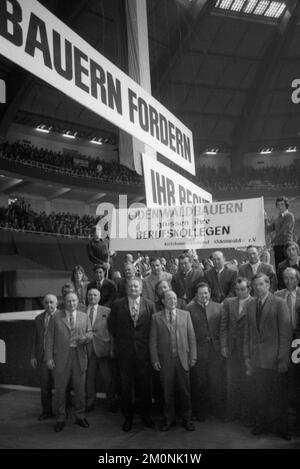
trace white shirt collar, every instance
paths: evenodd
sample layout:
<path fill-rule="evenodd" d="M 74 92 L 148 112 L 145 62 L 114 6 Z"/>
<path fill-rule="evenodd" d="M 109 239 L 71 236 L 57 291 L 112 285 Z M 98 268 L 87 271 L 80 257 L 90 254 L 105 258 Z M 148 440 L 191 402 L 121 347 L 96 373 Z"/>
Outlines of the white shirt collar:
<path fill-rule="evenodd" d="M 268 293 L 263 296 L 263 297 L 257 299 L 259 300 L 263 303 L 261 304 L 264 304 L 269 294 L 269 291 Z"/>

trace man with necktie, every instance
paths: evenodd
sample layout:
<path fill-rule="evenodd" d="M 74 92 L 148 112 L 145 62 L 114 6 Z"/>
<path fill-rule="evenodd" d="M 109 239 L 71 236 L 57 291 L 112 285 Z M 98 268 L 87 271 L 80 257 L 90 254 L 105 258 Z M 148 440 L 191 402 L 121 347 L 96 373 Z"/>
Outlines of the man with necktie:
<path fill-rule="evenodd" d="M 52 416 L 52 390 L 54 386 L 54 381 L 53 372 L 49 370 L 46 363 L 45 350 L 46 335 L 50 319 L 57 309 L 57 296 L 48 293 L 43 300 L 45 311 L 37 316 L 36 315 L 32 349 L 31 356 L 31 366 L 38 370 L 41 389 L 42 412 L 39 417 L 40 421 L 48 418 Z"/>
<path fill-rule="evenodd" d="M 74 391 L 75 423 L 86 429 L 89 425 L 85 417 L 85 374 L 87 367 L 87 357 L 86 344 L 92 340 L 92 334 L 90 321 L 87 314 L 78 310 L 78 299 L 77 294 L 73 292 L 66 295 L 64 299 L 65 307 L 63 311 L 57 310 L 55 314 L 50 318 L 46 340 L 46 357 L 47 365 L 50 370 L 54 370 L 55 392 L 55 396 L 54 400 L 56 415 L 56 424 L 53 431 L 58 432 L 62 431 L 65 425 L 66 415 L 66 393 L 67 387 L 70 381 Z"/>
<path fill-rule="evenodd" d="M 101 294 L 100 299 L 100 305 L 110 308 L 112 303 L 117 297 L 117 290 L 114 282 L 106 278 L 107 269 L 104 264 L 99 264 L 94 266 L 93 270 L 95 279 L 87 285 L 87 294 L 90 289 L 95 288 L 99 290 Z"/>
<path fill-rule="evenodd" d="M 214 267 L 206 271 L 204 275 L 204 281 L 209 285 L 211 292 L 211 301 L 218 303 L 222 303 L 225 298 L 233 297 L 235 294 L 234 289 L 237 276 L 237 271 L 233 269 L 228 267 L 225 263 L 225 259 L 224 254 L 220 251 L 215 251 L 212 255 L 212 259 Z"/>
<path fill-rule="evenodd" d="M 187 309 L 190 313 L 193 326 L 195 333 L 197 345 L 197 363 L 191 371 L 191 383 L 193 414 L 194 418 L 199 421 L 204 421 L 209 415 L 213 415 L 219 418 L 224 418 L 225 406 L 225 392 L 224 387 L 225 367 L 225 363 L 220 350 L 220 337 L 221 305 L 211 300 L 211 291 L 208 284 L 201 282 L 198 286 L 194 299 L 187 305 Z"/>
<path fill-rule="evenodd" d="M 108 318 L 110 313 L 110 309 L 104 306 L 99 306 L 100 292 L 96 289 L 90 289 L 88 292 L 88 301 L 87 312 L 92 328 L 93 339 L 87 346 L 88 356 L 88 363 L 86 379 L 86 410 L 89 411 L 94 408 L 96 400 L 96 384 L 97 370 L 99 369 L 104 385 L 108 407 L 111 411 L 115 406 L 115 376 L 113 354 L 113 347 L 112 338 L 108 330 L 107 325 Z"/>
<path fill-rule="evenodd" d="M 191 406 L 190 383 L 190 369 L 195 365 L 197 356 L 195 335 L 190 315 L 188 311 L 177 309 L 177 297 L 175 292 L 169 290 L 164 293 L 164 303 L 165 309 L 155 314 L 152 319 L 149 345 L 152 365 L 155 370 L 159 371 L 164 395 L 164 418 L 161 424 L 160 430 L 164 432 L 168 431 L 175 422 L 175 392 L 177 394 L 183 426 L 188 431 L 192 431 L 196 429 L 191 421 L 191 414 L 192 410 Z"/>
<path fill-rule="evenodd" d="M 147 427 L 152 427 L 153 423 L 150 417 L 151 407 L 151 373 L 149 351 L 149 337 L 151 318 L 155 311 L 154 303 L 147 299 L 141 297 L 142 285 L 142 280 L 138 278 L 134 278 L 128 281 L 127 292 L 127 296 L 117 300 L 112 304 L 111 311 L 108 320 L 108 329 L 113 338 L 114 344 L 114 353 L 118 363 L 120 373 L 122 410 L 125 420 L 122 427 L 123 431 L 128 432 L 132 429 L 134 411 L 133 392 L 136 392 L 136 400 L 139 400 L 142 423 Z"/>
<path fill-rule="evenodd" d="M 288 428 L 288 409 L 287 376 L 290 359 L 290 349 L 292 336 L 291 317 L 286 302 L 281 298 L 270 293 L 270 282 L 269 277 L 261 273 L 254 276 L 253 287 L 256 298 L 251 299 L 246 305 L 246 318 L 244 348 L 245 365 L 253 377 L 255 408 L 255 423 L 252 434 L 256 435 L 270 431 L 274 431 L 284 439 L 290 439 Z"/>
<path fill-rule="evenodd" d="M 244 277 L 238 277 L 235 286 L 236 297 L 230 298 L 224 300 L 221 316 L 220 341 L 221 341 L 221 353 L 226 360 L 227 370 L 227 421 L 232 421 L 238 419 L 246 423 L 250 422 L 251 414 L 249 404 L 250 393 L 249 392 L 250 385 L 249 378 L 247 379 L 243 353 L 245 324 L 246 318 L 246 311 L 245 307 L 251 298 L 250 293 L 250 280 Z"/>
<path fill-rule="evenodd" d="M 178 298 L 182 299 L 188 304 L 193 298 L 195 294 L 197 284 L 203 280 L 203 271 L 201 267 L 197 267 L 193 266 L 191 257 L 188 253 L 184 253 L 179 256 L 179 270 L 177 274 L 172 277 L 171 287 L 176 294 Z"/>

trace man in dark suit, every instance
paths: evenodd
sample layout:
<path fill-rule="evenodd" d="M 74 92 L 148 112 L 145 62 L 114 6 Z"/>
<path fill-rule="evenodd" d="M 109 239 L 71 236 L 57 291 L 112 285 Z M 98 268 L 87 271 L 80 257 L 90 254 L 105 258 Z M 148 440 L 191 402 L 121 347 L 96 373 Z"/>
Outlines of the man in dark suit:
<path fill-rule="evenodd" d="M 246 306 L 246 319 L 244 349 L 245 365 L 253 376 L 255 393 L 255 425 L 252 433 L 257 435 L 274 429 L 283 439 L 290 439 L 288 428 L 288 408 L 287 375 L 290 359 L 290 351 L 292 332 L 290 315 L 287 305 L 284 300 L 269 293 L 270 285 L 269 277 L 261 273 L 255 276 L 253 280 L 253 286 L 256 297 L 250 300 Z"/>
<path fill-rule="evenodd" d="M 112 359 L 113 351 L 112 337 L 109 333 L 107 326 L 107 321 L 110 313 L 110 309 L 104 306 L 99 306 L 100 292 L 96 289 L 90 289 L 88 292 L 88 304 L 86 312 L 91 322 L 93 337 L 91 342 L 87 344 L 88 358 L 88 364 L 86 378 L 86 407 L 87 411 L 94 409 L 96 398 L 96 381 L 97 369 L 99 369 L 103 379 L 108 408 L 111 411 L 115 406 L 115 381 L 114 360 Z"/>
<path fill-rule="evenodd" d="M 251 414 L 248 402 L 251 397 L 248 391 L 250 386 L 249 379 L 247 380 L 243 351 L 245 328 L 246 312 L 245 307 L 251 298 L 250 293 L 250 280 L 244 277 L 237 277 L 235 289 L 236 297 L 230 298 L 224 300 L 222 309 L 220 334 L 221 350 L 223 357 L 227 359 L 227 421 L 231 421 L 239 419 L 246 423 L 251 418 Z"/>
<path fill-rule="evenodd" d="M 281 262 L 278 266 L 277 272 L 278 282 L 278 289 L 280 290 L 285 288 L 285 283 L 283 277 L 283 273 L 287 267 L 291 267 L 295 269 L 300 272 L 300 250 L 299 245 L 295 242 L 289 242 L 285 247 L 287 259 Z"/>
<path fill-rule="evenodd" d="M 152 319 L 149 345 L 150 345 L 151 362 L 154 369 L 160 373 L 164 396 L 164 420 L 161 426 L 161 431 L 168 431 L 175 420 L 175 392 L 177 389 L 183 425 L 187 431 L 192 431 L 196 429 L 191 421 L 190 374 L 190 369 L 195 365 L 197 353 L 196 352 L 196 339 L 189 312 L 177 309 L 177 298 L 175 292 L 170 290 L 165 292 L 164 299 L 165 309 L 155 314 Z"/>
<path fill-rule="evenodd" d="M 42 412 L 39 417 L 40 421 L 52 416 L 52 392 L 54 381 L 53 372 L 49 370 L 46 364 L 45 351 L 45 346 L 46 334 L 50 318 L 55 313 L 57 306 L 57 296 L 48 293 L 43 300 L 45 311 L 37 316 L 36 315 L 32 350 L 31 355 L 31 366 L 38 370 L 41 388 L 41 392 Z"/>
<path fill-rule="evenodd" d="M 205 420 L 208 415 L 212 414 L 220 418 L 224 418 L 225 404 L 224 382 L 225 370 L 225 363 L 220 351 L 220 333 L 221 305 L 212 301 L 210 288 L 208 284 L 201 282 L 198 286 L 195 298 L 186 306 L 190 314 L 195 333 L 197 345 L 197 362 L 191 372 L 191 385 L 193 414 L 195 419 L 199 421 Z"/>
<path fill-rule="evenodd" d="M 215 251 L 212 255 L 212 259 L 214 266 L 213 268 L 206 271 L 204 275 L 204 280 L 209 286 L 211 290 L 211 301 L 218 303 L 222 303 L 225 298 L 232 297 L 235 295 L 234 289 L 237 276 L 237 271 L 230 268 L 225 264 L 225 257 L 221 251 Z"/>
<path fill-rule="evenodd" d="M 277 278 L 272 265 L 260 261 L 258 251 L 256 247 L 251 245 L 247 247 L 247 255 L 249 262 L 239 266 L 239 270 L 238 274 L 240 277 L 247 278 L 251 283 L 254 276 L 258 273 L 264 273 L 269 277 L 270 281 L 270 290 L 273 294 L 277 289 Z"/>
<path fill-rule="evenodd" d="M 113 337 L 114 343 L 114 354 L 117 359 L 120 373 L 122 409 L 125 419 L 122 428 L 126 433 L 132 429 L 134 408 L 132 395 L 135 388 L 137 394 L 136 397 L 139 398 L 142 421 L 145 426 L 152 427 L 153 423 L 150 417 L 151 405 L 151 372 L 149 354 L 149 337 L 151 318 L 155 310 L 154 303 L 142 297 L 141 298 L 142 282 L 140 278 L 133 278 L 128 283 L 128 287 L 127 296 L 116 300 L 112 305 L 111 312 L 108 319 L 108 329 Z"/>
<path fill-rule="evenodd" d="M 124 278 L 123 278 L 118 282 L 117 289 L 117 297 L 120 298 L 127 296 L 127 287 L 128 281 L 139 276 L 137 274 L 136 268 L 133 263 L 126 263 L 124 266 Z"/>
<path fill-rule="evenodd" d="M 54 370 L 55 392 L 54 400 L 57 420 L 54 430 L 56 433 L 62 431 L 65 425 L 66 415 L 66 407 L 65 403 L 67 386 L 71 382 L 75 395 L 74 400 L 76 424 L 86 429 L 89 425 L 85 417 L 85 392 L 84 388 L 85 382 L 85 374 L 87 367 L 87 357 L 86 344 L 92 340 L 91 324 L 87 314 L 78 310 L 78 298 L 76 293 L 69 293 L 64 297 L 65 307 L 64 311 L 58 310 L 50 319 L 47 332 L 46 339 L 45 355 L 48 368 Z"/>
<path fill-rule="evenodd" d="M 98 231 L 96 226 L 91 229 L 91 239 L 87 246 L 87 251 L 88 257 L 91 263 L 95 265 L 101 264 L 105 264 L 107 270 L 109 259 L 109 251 L 106 242 L 101 239 L 100 234 L 100 227 Z"/>
<path fill-rule="evenodd" d="M 93 271 L 94 272 L 95 280 L 89 283 L 87 287 L 87 294 L 90 289 L 95 288 L 99 290 L 101 294 L 100 299 L 100 305 L 110 308 L 117 296 L 117 290 L 114 282 L 106 278 L 105 277 L 107 271 L 105 265 L 99 264 L 94 266 Z"/>
<path fill-rule="evenodd" d="M 176 294 L 178 298 L 185 300 L 187 303 L 191 301 L 195 294 L 197 284 L 203 279 L 203 271 L 201 267 L 197 268 L 193 267 L 191 258 L 188 253 L 184 253 L 179 256 L 179 270 L 177 274 L 173 276 L 171 283 L 171 287 Z"/>
<path fill-rule="evenodd" d="M 288 211 L 289 205 L 288 198 L 283 196 L 276 199 L 276 207 L 278 211 L 278 216 L 273 222 L 273 220 L 269 222 L 265 213 L 265 225 L 267 233 L 274 233 L 272 240 L 273 247 L 275 260 L 275 269 L 277 270 L 279 264 L 285 260 L 286 256 L 285 249 L 285 245 L 290 242 L 294 241 L 294 233 L 295 219 L 294 214 Z"/>

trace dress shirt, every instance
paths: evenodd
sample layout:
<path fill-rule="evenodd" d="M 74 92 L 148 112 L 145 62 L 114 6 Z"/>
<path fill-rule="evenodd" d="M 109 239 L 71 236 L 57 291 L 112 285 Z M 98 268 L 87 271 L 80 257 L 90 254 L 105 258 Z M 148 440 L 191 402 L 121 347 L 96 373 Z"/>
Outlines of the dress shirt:
<path fill-rule="evenodd" d="M 91 323 L 91 324 L 93 328 L 93 324 L 94 325 L 97 313 L 97 305 L 92 305 L 88 306 L 87 310 L 87 314 L 90 319 L 91 310 L 93 309 L 93 315 Z"/>
<path fill-rule="evenodd" d="M 256 275 L 258 270 L 258 268 L 261 262 L 259 260 L 257 263 L 253 264 L 250 263 L 253 273 L 253 275 Z"/>
<path fill-rule="evenodd" d="M 170 322 L 170 312 L 172 315 L 172 324 L 175 324 L 176 316 L 176 309 L 173 309 L 172 311 L 165 309 L 165 313 L 167 321 Z"/>
<path fill-rule="evenodd" d="M 140 297 L 134 298 L 128 297 L 129 307 L 131 315 L 135 322 L 137 321 L 139 315 L 140 299 L 142 297 L 138 296 Z"/>

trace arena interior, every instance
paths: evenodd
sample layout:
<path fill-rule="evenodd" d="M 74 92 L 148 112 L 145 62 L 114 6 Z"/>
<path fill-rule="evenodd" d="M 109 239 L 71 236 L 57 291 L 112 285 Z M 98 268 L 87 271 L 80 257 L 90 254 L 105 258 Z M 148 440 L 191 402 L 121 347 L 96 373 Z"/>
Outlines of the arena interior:
<path fill-rule="evenodd" d="M 160 413 L 152 395 L 152 417 L 156 426 L 145 428 L 135 413 L 132 430 L 122 431 L 122 411 L 110 412 L 106 409 L 104 380 L 101 372 L 97 377 L 97 399 L 93 409 L 85 414 L 90 428 L 83 429 L 73 425 L 75 418 L 71 409 L 67 416 L 66 427 L 60 436 L 54 432 L 55 417 L 37 421 L 41 410 L 39 375 L 31 365 L 33 338 L 37 313 L 44 311 L 43 298 L 48 294 L 56 295 L 59 303 L 63 305 L 62 286 L 70 280 L 74 266 L 82 266 L 90 283 L 94 278 L 94 263 L 89 259 L 87 250 L 93 229 L 100 219 L 99 205 L 110 204 L 119 209 L 120 196 L 127 197 L 127 205 L 146 202 L 144 179 L 140 161 L 139 142 L 104 116 L 94 112 L 25 68 L 0 53 L 0 78 L 6 86 L 5 99 L 0 105 L 0 431 L 0 448 L 89 449 L 179 448 L 290 449 L 300 448 L 300 426 L 294 430 L 295 408 L 290 400 L 288 408 L 289 431 L 281 437 L 270 432 L 253 435 L 250 428 L 239 421 L 211 416 L 204 421 L 194 421 L 195 431 L 188 431 L 179 424 L 165 433 L 160 432 Z M 300 84 L 300 3 L 296 0 L 77 0 L 41 0 L 20 2 L 25 10 L 38 3 L 42 5 L 119 69 L 139 83 L 144 73 L 150 83 L 150 93 L 193 133 L 196 174 L 192 175 L 159 152 L 155 153 L 157 160 L 211 194 L 213 201 L 227 201 L 263 197 L 268 220 L 277 218 L 276 198 L 288 197 L 289 210 L 295 217 L 293 240 L 300 240 L 300 107 L 296 91 Z M 167 260 L 163 270 L 178 275 L 176 264 L 182 251 L 149 251 L 116 252 L 112 258 L 108 276 L 118 289 L 118 271 L 124 277 L 125 256 L 131 253 L 137 277 L 146 278 L 151 271 L 149 259 L 155 257 Z M 223 250 L 227 265 L 237 271 L 247 258 L 246 247 Z M 257 247 L 269 256 L 269 261 L 276 274 L 272 236 L 266 232 L 265 245 Z M 214 250 L 196 249 L 193 261 L 204 268 L 203 261 L 211 257 Z M 47 55 L 40 25 L 35 54 L 41 58 Z M 88 82 L 86 63 L 81 56 L 82 84 Z M 300 369 L 295 384 L 300 401 Z M 0 26 L 0 35 L 5 36 L 4 26 Z M 298 312 L 300 329 L 300 293 Z M 1 6 L 0 16 L 6 14 Z M 118 398 L 121 393 L 119 381 Z"/>

